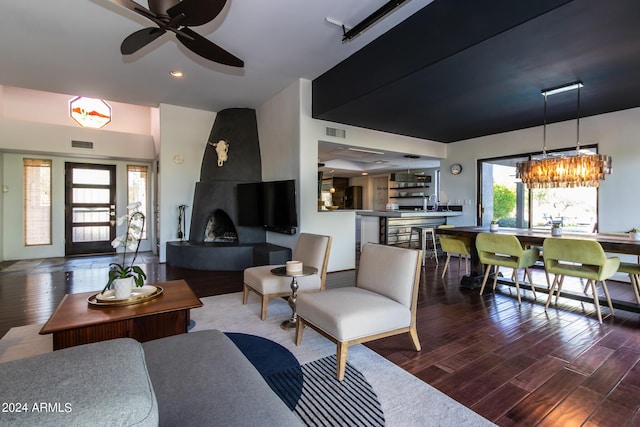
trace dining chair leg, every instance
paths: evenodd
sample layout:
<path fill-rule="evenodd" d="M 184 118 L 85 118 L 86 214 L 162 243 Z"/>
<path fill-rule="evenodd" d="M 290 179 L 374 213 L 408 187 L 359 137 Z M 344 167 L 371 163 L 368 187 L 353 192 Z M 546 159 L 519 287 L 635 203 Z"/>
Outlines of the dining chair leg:
<path fill-rule="evenodd" d="M 517 270 L 513 270 L 516 272 L 515 277 L 515 284 L 517 293 L 517 297 L 519 305 L 521 305 L 521 299 L 519 283 L 518 277 Z"/>
<path fill-rule="evenodd" d="M 549 280 L 549 275 L 548 270 L 547 272 L 545 268 L 545 274 L 547 286 L 548 289 L 550 289 L 551 285 L 550 278 Z"/>
<path fill-rule="evenodd" d="M 631 274 L 630 277 L 631 285 L 633 289 L 637 303 L 640 305 L 640 275 L 635 274 Z"/>
<path fill-rule="evenodd" d="M 553 297 L 554 290 L 555 290 L 558 284 L 559 279 L 559 275 L 554 275 L 554 279 L 549 289 L 548 297 L 546 302 L 545 305 L 545 311 L 547 310 Z M 557 304 L 557 299 L 556 302 Z"/>
<path fill-rule="evenodd" d="M 606 282 L 606 280 L 602 280 L 601 282 L 603 290 L 605 294 L 610 311 L 612 315 L 614 314 L 614 310 L 612 304 L 612 303 Z"/>
<path fill-rule="evenodd" d="M 483 295 L 483 293 L 486 283 L 488 279 L 489 273 L 491 269 L 491 267 L 490 265 L 486 265 L 485 267 L 485 271 L 484 275 L 483 280 L 480 291 L 480 295 Z"/>
<path fill-rule="evenodd" d="M 467 275 L 469 275 L 469 257 L 465 255 L 465 270 Z M 638 301 L 640 305 L 640 298 Z"/>
<path fill-rule="evenodd" d="M 588 285 L 590 282 L 592 291 L 594 305 L 596 310 L 597 317 L 600 324 L 602 324 L 602 317 L 599 303 L 597 294 L 597 290 L 596 281 L 590 280 L 589 279 Z"/>
<path fill-rule="evenodd" d="M 534 286 L 530 270 L 529 268 L 525 268 L 525 276 L 528 276 L 530 287 L 534 297 L 535 300 L 536 298 L 535 288 Z"/>
<path fill-rule="evenodd" d="M 564 280 L 565 276 L 563 275 L 561 275 L 559 281 L 557 290 L 556 295 L 556 305 L 558 304 L 558 300 L 560 295 Z"/>
<path fill-rule="evenodd" d="M 497 281 L 499 270 L 500 267 L 496 265 L 495 268 L 494 276 L 493 281 L 493 288 L 492 288 L 494 292 L 495 292 Z"/>
<path fill-rule="evenodd" d="M 443 270 L 441 278 L 442 277 L 443 279 L 449 266 L 451 255 L 450 253 L 447 253 L 447 256 L 445 264 Z"/>

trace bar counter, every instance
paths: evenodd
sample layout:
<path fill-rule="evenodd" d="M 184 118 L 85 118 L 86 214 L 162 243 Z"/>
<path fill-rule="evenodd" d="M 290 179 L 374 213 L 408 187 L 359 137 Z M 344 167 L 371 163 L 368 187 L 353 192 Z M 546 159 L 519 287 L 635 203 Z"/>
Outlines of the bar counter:
<path fill-rule="evenodd" d="M 403 210 L 367 211 L 363 210 L 356 213 L 361 216 L 361 244 L 368 242 L 394 245 L 401 244 L 406 244 L 410 241 L 411 227 L 436 227 L 440 225 L 446 224 L 447 218 L 451 217 L 462 216 L 462 211 L 434 211 L 412 210 Z"/>

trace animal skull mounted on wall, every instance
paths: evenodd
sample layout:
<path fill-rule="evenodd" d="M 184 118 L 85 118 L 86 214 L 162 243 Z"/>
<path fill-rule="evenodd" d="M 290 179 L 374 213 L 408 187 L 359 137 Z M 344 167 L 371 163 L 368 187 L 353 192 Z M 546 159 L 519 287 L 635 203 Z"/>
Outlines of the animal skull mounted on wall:
<path fill-rule="evenodd" d="M 208 140 L 208 144 L 214 147 L 216 151 L 218 159 L 217 162 L 218 167 L 223 167 L 224 162 L 228 160 L 228 154 L 229 144 L 224 140 L 220 140 L 216 143 L 209 142 Z"/>

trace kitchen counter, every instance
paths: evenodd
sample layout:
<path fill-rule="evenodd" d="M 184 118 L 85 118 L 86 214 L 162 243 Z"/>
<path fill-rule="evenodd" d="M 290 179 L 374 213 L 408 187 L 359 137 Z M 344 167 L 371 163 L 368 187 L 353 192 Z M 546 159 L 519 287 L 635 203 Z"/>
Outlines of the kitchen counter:
<path fill-rule="evenodd" d="M 385 211 L 361 210 L 356 212 L 360 217 L 360 239 L 361 245 L 368 242 L 395 245 L 408 245 L 411 238 L 411 227 L 436 227 L 440 225 L 446 224 L 447 218 L 461 216 L 462 211 L 433 211 L 399 210 Z"/>
<path fill-rule="evenodd" d="M 366 210 L 362 210 L 355 212 L 359 215 L 364 216 L 371 216 L 393 218 L 404 218 L 429 217 L 433 218 L 446 217 L 452 217 L 461 216 L 463 212 L 457 211 L 447 212 L 443 211 L 401 210 L 380 211 Z"/>

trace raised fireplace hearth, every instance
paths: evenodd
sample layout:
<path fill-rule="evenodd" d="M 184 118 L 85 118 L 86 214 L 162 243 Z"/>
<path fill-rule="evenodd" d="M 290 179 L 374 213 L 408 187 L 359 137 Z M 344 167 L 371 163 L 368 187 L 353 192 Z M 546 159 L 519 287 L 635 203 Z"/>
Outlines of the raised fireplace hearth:
<path fill-rule="evenodd" d="M 166 250 L 167 264 L 179 267 L 202 270 L 221 271 L 238 271 L 254 265 L 275 264 L 282 264 L 291 259 L 291 249 L 266 243 L 266 232 L 263 226 L 244 226 L 239 224 L 238 215 L 237 184 L 262 181 L 260 151 L 255 110 L 251 109 L 235 108 L 218 112 L 208 140 L 203 142 L 204 153 L 201 167 L 200 180 L 195 186 L 189 237 L 188 241 L 167 242 Z M 218 158 L 220 148 L 219 141 L 224 141 L 226 160 L 219 166 Z"/>

